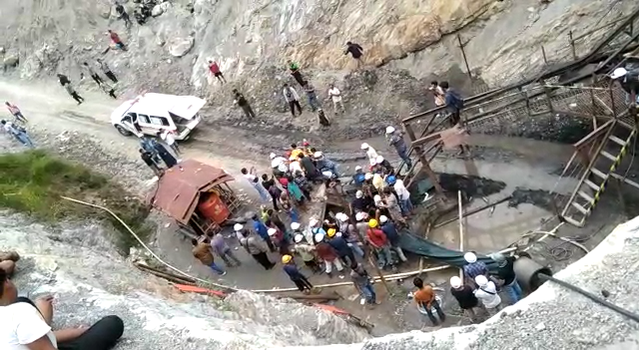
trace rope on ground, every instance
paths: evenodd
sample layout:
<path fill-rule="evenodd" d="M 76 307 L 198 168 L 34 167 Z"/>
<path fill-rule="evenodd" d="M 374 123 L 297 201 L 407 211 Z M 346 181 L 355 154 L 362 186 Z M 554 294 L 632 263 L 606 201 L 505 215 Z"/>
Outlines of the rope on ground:
<path fill-rule="evenodd" d="M 119 223 L 123 225 L 130 234 L 137 240 L 140 245 L 152 255 L 155 259 L 163 265 L 172 270 L 186 277 L 188 277 L 202 283 L 226 290 L 237 291 L 238 289 L 236 288 L 208 281 L 191 275 L 177 268 L 166 262 L 152 251 L 139 237 L 124 221 L 108 208 L 98 205 L 67 197 L 61 195 L 61 198 L 75 203 L 99 209 L 105 211 L 115 218 Z"/>

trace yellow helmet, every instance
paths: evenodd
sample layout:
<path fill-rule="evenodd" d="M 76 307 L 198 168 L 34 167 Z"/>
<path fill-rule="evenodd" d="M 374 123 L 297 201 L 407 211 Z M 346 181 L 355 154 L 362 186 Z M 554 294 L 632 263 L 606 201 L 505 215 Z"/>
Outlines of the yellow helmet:
<path fill-rule="evenodd" d="M 370 219 L 368 223 L 368 225 L 370 228 L 374 228 L 378 226 L 378 221 L 375 219 Z"/>
<path fill-rule="evenodd" d="M 285 264 L 289 263 L 292 259 L 292 256 L 290 255 L 283 255 L 282 258 L 282 263 Z"/>
<path fill-rule="evenodd" d="M 330 228 L 329 230 L 328 228 L 327 235 L 328 237 L 332 237 L 335 236 L 336 233 L 336 229 L 334 228 Z"/>

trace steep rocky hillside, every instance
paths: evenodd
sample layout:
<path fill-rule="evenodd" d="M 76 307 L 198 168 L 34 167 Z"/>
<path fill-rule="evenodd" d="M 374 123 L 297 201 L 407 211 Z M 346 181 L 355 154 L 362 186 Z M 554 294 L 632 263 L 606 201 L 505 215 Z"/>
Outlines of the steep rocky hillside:
<path fill-rule="evenodd" d="M 544 64 L 540 47 L 544 46 L 550 62 L 569 59 L 568 35 L 571 29 L 577 35 L 633 11 L 637 3 L 630 0 L 409 0 L 387 1 L 339 0 L 174 0 L 157 6 L 156 16 L 142 26 L 135 24 L 127 31 L 108 0 L 7 0 L 0 11 L 4 25 L 0 37 L 6 74 L 24 79 L 46 78 L 57 72 L 64 72 L 78 80 L 81 61 L 104 58 L 124 81 L 117 88 L 131 95 L 146 90 L 173 92 L 195 92 L 209 97 L 211 109 L 209 116 L 226 123 L 239 123 L 242 118 L 231 102 L 231 87 L 240 88 L 252 101 L 260 117 L 279 128 L 299 127 L 306 131 L 314 118 L 311 114 L 292 120 L 279 93 L 283 82 L 294 82 L 284 67 L 287 58 L 299 62 L 305 77 L 311 80 L 325 99 L 328 84 L 335 81 L 343 90 L 349 111 L 329 130 L 339 139 L 379 131 L 390 119 L 429 107 L 432 101 L 425 88 L 432 78 L 447 79 L 470 94 L 486 84 L 494 86 L 518 80 L 539 70 Z M 345 43 L 350 40 L 364 46 L 366 69 L 354 72 L 355 62 L 343 53 Z M 223 87 L 207 80 L 206 60 L 217 59 L 231 84 Z M 109 41 L 104 31 L 114 29 L 130 47 L 127 52 L 106 50 Z M 461 36 L 470 68 L 477 80 L 473 86 L 468 82 L 457 35 Z M 586 51 L 604 32 L 600 31 L 579 41 L 576 48 L 578 53 Z M 130 14 L 136 4 L 123 0 Z"/>

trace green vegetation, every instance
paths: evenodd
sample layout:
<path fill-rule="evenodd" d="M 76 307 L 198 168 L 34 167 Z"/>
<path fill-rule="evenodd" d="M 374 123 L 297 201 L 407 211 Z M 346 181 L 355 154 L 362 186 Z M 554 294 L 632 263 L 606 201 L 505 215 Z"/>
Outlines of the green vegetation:
<path fill-rule="evenodd" d="M 111 221 L 120 234 L 117 238 L 117 246 L 125 255 L 136 242 L 122 225 L 105 212 L 70 202 L 60 198 L 65 196 L 101 205 L 110 209 L 131 227 L 143 239 L 150 234 L 152 228 L 143 224 L 149 212 L 149 208 L 126 192 L 122 187 L 107 180 L 104 176 L 97 174 L 86 168 L 52 156 L 43 151 L 37 150 L 20 153 L 0 155 L 0 207 L 13 209 L 30 215 L 45 222 L 54 222 L 63 218 L 82 219 L 99 217 Z"/>

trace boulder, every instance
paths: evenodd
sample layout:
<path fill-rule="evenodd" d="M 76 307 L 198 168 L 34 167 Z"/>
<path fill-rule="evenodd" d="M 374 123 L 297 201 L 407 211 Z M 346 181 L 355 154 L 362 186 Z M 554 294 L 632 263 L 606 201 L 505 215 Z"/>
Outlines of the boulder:
<path fill-rule="evenodd" d="M 152 16 L 155 17 L 160 16 L 165 10 L 161 4 L 157 4 L 159 5 L 155 5 L 152 10 Z"/>
<path fill-rule="evenodd" d="M 7 54 L 4 58 L 3 62 L 3 66 L 6 67 L 14 67 L 18 65 L 19 63 L 19 56 L 16 54 Z"/>
<path fill-rule="evenodd" d="M 175 57 L 181 57 L 187 54 L 192 48 L 194 44 L 194 37 L 187 37 L 185 38 L 176 38 L 170 39 L 167 45 L 170 54 Z"/>

